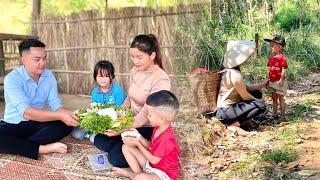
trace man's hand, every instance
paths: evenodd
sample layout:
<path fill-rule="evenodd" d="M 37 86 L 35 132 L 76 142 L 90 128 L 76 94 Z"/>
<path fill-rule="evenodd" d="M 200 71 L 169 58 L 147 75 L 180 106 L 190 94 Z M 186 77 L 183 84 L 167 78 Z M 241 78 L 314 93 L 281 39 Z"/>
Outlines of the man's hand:
<path fill-rule="evenodd" d="M 61 118 L 60 118 L 62 122 L 63 122 L 67 125 L 69 126 L 73 126 L 75 127 L 79 125 L 76 119 L 76 117 L 74 113 L 70 111 L 65 110 L 63 111 L 58 112 L 61 113 Z"/>

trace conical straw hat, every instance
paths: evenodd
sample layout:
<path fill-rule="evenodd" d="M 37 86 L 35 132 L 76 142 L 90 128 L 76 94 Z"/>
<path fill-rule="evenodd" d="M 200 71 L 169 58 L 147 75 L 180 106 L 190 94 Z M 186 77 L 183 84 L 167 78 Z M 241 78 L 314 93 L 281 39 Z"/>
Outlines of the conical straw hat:
<path fill-rule="evenodd" d="M 233 40 L 229 40 L 227 45 L 227 49 L 225 54 L 224 57 L 223 66 L 226 68 L 233 68 L 240 65 L 248 59 L 253 53 L 256 47 L 255 42 L 251 41 L 241 40 L 237 41 Z"/>

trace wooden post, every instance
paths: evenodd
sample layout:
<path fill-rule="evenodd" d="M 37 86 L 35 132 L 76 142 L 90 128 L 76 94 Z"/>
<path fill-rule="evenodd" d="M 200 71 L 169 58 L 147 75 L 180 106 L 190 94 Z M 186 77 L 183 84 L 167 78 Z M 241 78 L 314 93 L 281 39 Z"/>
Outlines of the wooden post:
<path fill-rule="evenodd" d="M 3 42 L 4 41 L 0 40 L 0 102 L 3 102 L 4 100 L 4 89 L 3 82 L 5 74 L 5 59 L 4 55 Z"/>
<path fill-rule="evenodd" d="M 105 4 L 106 2 L 105 7 L 105 16 L 106 18 L 109 13 L 108 10 L 109 12 L 108 4 L 108 0 L 105 0 Z"/>
<path fill-rule="evenodd" d="M 255 56 L 254 54 L 255 58 L 258 56 L 259 50 L 259 36 L 257 32 L 255 35 L 255 41 L 256 45 Z"/>
<path fill-rule="evenodd" d="M 41 1 L 41 0 L 33 0 L 33 4 L 32 19 L 32 35 L 35 36 L 37 35 L 37 27 L 36 20 L 37 22 L 39 15 L 40 17 Z"/>
<path fill-rule="evenodd" d="M 209 18 L 210 22 L 212 19 L 212 14 L 213 4 L 212 0 L 210 0 L 209 9 Z"/>
<path fill-rule="evenodd" d="M 3 42 L 4 41 L 0 40 L 0 77 L 5 75 L 5 59 L 3 46 Z"/>

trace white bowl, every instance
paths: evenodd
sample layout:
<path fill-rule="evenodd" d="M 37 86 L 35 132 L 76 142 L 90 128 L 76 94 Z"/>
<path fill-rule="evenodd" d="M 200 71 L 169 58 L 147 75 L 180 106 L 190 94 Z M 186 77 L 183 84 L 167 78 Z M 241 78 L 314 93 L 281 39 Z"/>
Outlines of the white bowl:
<path fill-rule="evenodd" d="M 135 131 L 124 131 L 126 132 L 122 132 L 121 135 L 122 138 L 129 136 L 130 137 L 136 137 L 138 140 L 141 136 L 140 133 Z"/>

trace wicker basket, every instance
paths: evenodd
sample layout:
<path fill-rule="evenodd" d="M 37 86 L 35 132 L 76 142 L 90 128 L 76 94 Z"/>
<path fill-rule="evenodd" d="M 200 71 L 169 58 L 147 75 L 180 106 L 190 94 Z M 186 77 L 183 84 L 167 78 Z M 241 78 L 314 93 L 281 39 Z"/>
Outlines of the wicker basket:
<path fill-rule="evenodd" d="M 195 98 L 197 104 L 198 110 L 201 114 L 215 110 L 217 105 L 217 99 L 220 86 L 221 76 L 222 75 L 218 72 L 208 72 L 208 73 L 192 75 L 189 76 L 189 80 L 190 86 L 193 91 Z"/>

